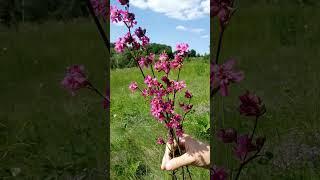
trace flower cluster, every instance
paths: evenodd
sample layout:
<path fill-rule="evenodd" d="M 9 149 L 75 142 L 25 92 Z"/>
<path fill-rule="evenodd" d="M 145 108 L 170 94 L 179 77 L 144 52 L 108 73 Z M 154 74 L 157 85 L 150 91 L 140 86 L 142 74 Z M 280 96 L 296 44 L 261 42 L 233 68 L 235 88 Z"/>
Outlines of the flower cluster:
<path fill-rule="evenodd" d="M 265 113 L 266 109 L 265 110 L 265 106 L 262 102 L 261 98 L 255 95 L 256 94 L 251 94 L 249 91 L 245 91 L 247 92 L 243 95 L 239 97 L 241 104 L 239 107 L 240 114 L 242 114 L 246 116 L 251 116 L 258 117 Z"/>
<path fill-rule="evenodd" d="M 211 178 L 209 179 L 214 180 L 224 180 L 228 178 L 228 174 L 226 170 L 227 169 L 216 167 L 214 167 L 210 169 Z"/>
<path fill-rule="evenodd" d="M 186 83 L 183 81 L 178 81 L 169 79 L 168 74 L 172 68 L 169 64 L 175 60 L 170 60 L 166 53 L 164 52 L 157 59 L 154 54 L 151 54 L 145 57 L 140 57 L 139 63 L 140 67 L 153 67 L 150 65 L 155 64 L 155 68 L 158 72 L 162 71 L 159 64 L 168 64 L 165 71 L 166 73 L 159 81 L 155 76 L 147 75 L 144 79 L 144 84 L 145 88 L 139 88 L 136 82 L 132 82 L 129 86 L 129 89 L 133 92 L 139 90 L 145 98 L 150 97 L 150 111 L 153 117 L 160 122 L 164 123 L 166 128 L 171 129 L 175 129 L 176 135 L 179 137 L 183 135 L 183 130 L 182 123 L 183 119 L 181 115 L 176 112 L 174 103 L 174 99 L 167 98 L 171 95 L 175 96 L 174 95 L 179 92 L 183 91 L 186 87 Z M 181 102 L 179 104 L 182 109 L 184 113 L 188 113 L 192 109 L 193 105 L 189 103 Z M 189 50 L 184 48 L 183 50 L 176 50 L 177 54 L 175 56 L 180 56 L 182 61 L 179 63 L 182 65 L 183 60 Z M 184 97 L 190 100 L 192 97 L 192 93 L 187 89 L 184 93 Z M 155 63 L 156 59 L 158 61 Z M 182 44 L 184 46 L 186 45 Z"/>
<path fill-rule="evenodd" d="M 70 91 L 73 94 L 71 95 L 75 95 L 75 91 L 79 90 L 79 89 L 87 87 L 90 84 L 85 73 L 85 70 L 83 65 L 73 65 L 69 67 L 68 67 L 64 78 L 61 83 L 63 87 Z"/>
<path fill-rule="evenodd" d="M 220 24 L 221 27 L 223 28 L 228 24 L 233 12 L 234 12 L 233 3 L 234 0 L 211 0 L 211 13 L 213 17 L 218 17 Z"/>
<path fill-rule="evenodd" d="M 149 55 L 145 57 L 141 57 L 139 61 L 138 62 L 141 68 L 145 67 L 147 68 L 154 63 L 155 58 L 155 54 L 151 53 Z"/>
<path fill-rule="evenodd" d="M 116 6 L 110 6 L 110 18 L 113 23 L 123 23 L 129 29 L 128 33 L 123 36 L 124 37 L 119 37 L 117 41 L 115 43 L 115 48 L 116 52 L 122 53 L 126 47 L 127 48 L 131 47 L 135 50 L 138 50 L 145 47 L 149 44 L 150 40 L 146 35 L 146 30 L 139 27 L 134 30 L 134 34 L 130 32 L 132 31 L 131 30 L 137 23 L 135 16 L 135 14 L 130 12 L 129 10 L 128 1 L 124 0 L 120 0 L 118 1 L 122 4 L 120 5 L 125 5 L 125 9 L 120 9 Z"/>
<path fill-rule="evenodd" d="M 246 160 L 247 155 L 251 152 L 256 151 L 260 151 L 262 147 L 264 144 L 265 138 L 263 137 L 257 137 L 254 144 L 253 141 L 254 131 L 250 137 L 248 134 L 238 134 L 236 130 L 233 128 L 228 128 L 226 129 L 220 129 L 217 133 L 217 138 L 224 143 L 234 143 L 234 153 L 239 160 L 244 161 Z M 260 98 L 253 94 L 251 94 L 248 90 L 244 95 L 240 96 L 241 104 L 239 110 L 240 108 L 240 114 L 242 114 L 246 116 L 252 116 L 252 107 L 260 107 L 258 106 L 264 107 L 261 100 L 256 102 L 250 101 L 252 103 L 248 103 L 244 104 L 243 99 L 247 99 L 251 97 L 255 97 L 256 99 L 260 99 Z M 257 123 L 257 119 L 265 112 L 265 108 L 258 108 L 260 109 L 255 109 L 255 113 L 256 121 L 255 128 Z"/>
<path fill-rule="evenodd" d="M 105 0 L 90 0 L 92 6 L 94 10 L 96 16 L 99 16 L 103 18 L 104 20 L 106 16 L 107 18 L 107 1 Z"/>
<path fill-rule="evenodd" d="M 217 138 L 222 142 L 226 144 L 233 144 L 233 150 L 234 154 L 240 162 L 240 164 L 244 166 L 248 162 L 253 159 L 259 156 L 259 154 L 266 140 L 266 137 L 261 136 L 254 138 L 254 134 L 257 126 L 259 117 L 263 115 L 266 111 L 265 106 L 260 98 L 254 94 L 247 91 L 243 95 L 239 96 L 240 101 L 239 110 L 239 114 L 249 117 L 255 117 L 254 127 L 250 136 L 246 133 L 242 135 L 233 128 L 229 128 L 223 129 L 218 130 L 216 134 Z M 213 173 L 214 176 L 217 176 L 218 171 Z M 240 175 L 240 170 L 239 173 Z"/>
<path fill-rule="evenodd" d="M 213 64 L 211 68 L 211 73 L 210 80 L 213 88 L 216 89 L 220 89 L 220 92 L 222 96 L 228 96 L 229 92 L 228 90 L 228 86 L 232 83 L 237 83 L 243 80 L 244 76 L 243 72 L 239 71 L 236 71 L 233 69 L 235 64 L 235 60 L 231 59 L 222 64 L 222 65 Z"/>
<path fill-rule="evenodd" d="M 105 109 L 109 108 L 110 102 L 110 94 L 108 89 L 107 87 L 106 95 L 104 95 L 96 88 L 95 88 L 93 84 L 89 81 L 85 72 L 85 69 L 83 65 L 74 65 L 67 67 L 67 68 L 65 76 L 61 82 L 61 84 L 66 90 L 70 91 L 72 95 L 75 95 L 75 92 L 81 89 L 86 88 L 96 93 L 103 98 L 102 104 L 104 109 Z"/>
<path fill-rule="evenodd" d="M 124 52 L 125 49 L 130 49 L 136 63 L 140 69 L 143 77 L 143 84 L 140 85 L 136 82 L 132 82 L 129 86 L 130 91 L 135 92 L 140 92 L 142 96 L 150 100 L 150 111 L 152 116 L 159 122 L 164 124 L 164 126 L 168 131 L 167 143 L 172 143 L 178 138 L 182 136 L 184 132 L 182 123 L 185 119 L 185 115 L 190 112 L 193 106 L 190 102 L 193 95 L 190 91 L 186 89 L 186 84 L 184 80 L 179 80 L 179 76 L 183 63 L 189 52 L 189 45 L 186 43 L 180 43 L 176 45 L 176 50 L 172 59 L 165 51 L 159 55 L 151 54 L 144 54 L 145 47 L 149 44 L 150 40 L 146 35 L 146 29 L 140 27 L 133 29 L 137 22 L 135 19 L 135 15 L 129 11 L 129 6 L 128 2 L 119 0 L 120 4 L 124 6 L 124 9 L 120 9 L 115 6 L 111 6 L 110 11 L 110 17 L 112 22 L 117 23 L 124 23 L 128 31 L 124 36 L 119 38 L 115 43 L 115 50 L 120 53 Z M 183 92 L 187 102 L 182 102 L 176 103 L 176 94 L 182 92 Z M 177 79 L 172 79 L 169 75 L 170 71 L 175 71 L 179 73 Z M 151 75 L 144 75 L 144 69 L 150 69 L 152 73 Z M 156 144 L 164 144 L 163 138 L 159 138 Z M 158 78 L 156 76 L 156 72 L 162 75 Z M 179 111 L 176 107 L 177 103 L 181 108 Z"/>

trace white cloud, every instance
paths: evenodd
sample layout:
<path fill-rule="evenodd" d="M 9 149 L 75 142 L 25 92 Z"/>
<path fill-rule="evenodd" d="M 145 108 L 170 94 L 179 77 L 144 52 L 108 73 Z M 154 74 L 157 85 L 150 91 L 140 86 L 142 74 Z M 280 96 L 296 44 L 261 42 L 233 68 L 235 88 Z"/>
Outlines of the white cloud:
<path fill-rule="evenodd" d="M 209 0 L 131 0 L 130 3 L 134 6 L 141 9 L 149 9 L 156 12 L 161 13 L 171 18 L 182 20 L 189 20 L 198 19 L 205 16 L 209 16 L 210 8 L 210 4 Z"/>
<path fill-rule="evenodd" d="M 175 27 L 177 28 L 175 29 L 185 31 L 187 30 L 187 28 L 181 25 Z"/>
<path fill-rule="evenodd" d="M 200 37 L 204 39 L 209 38 L 209 35 L 204 35 Z"/>
<path fill-rule="evenodd" d="M 190 29 L 190 31 L 196 33 L 200 33 L 204 31 L 204 29 L 200 28 L 192 28 L 194 29 Z"/>
<path fill-rule="evenodd" d="M 184 26 L 180 25 L 176 26 L 176 28 L 177 30 L 186 31 L 199 34 L 205 31 L 204 29 L 200 28 L 188 28 Z"/>

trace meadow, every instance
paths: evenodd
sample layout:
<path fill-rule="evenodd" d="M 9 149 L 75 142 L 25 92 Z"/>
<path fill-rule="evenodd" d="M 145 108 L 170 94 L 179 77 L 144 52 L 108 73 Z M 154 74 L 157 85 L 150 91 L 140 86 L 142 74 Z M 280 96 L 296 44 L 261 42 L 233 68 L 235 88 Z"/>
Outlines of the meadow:
<path fill-rule="evenodd" d="M 116 69 L 111 71 L 111 156 L 111 179 L 171 179 L 170 172 L 161 171 L 160 167 L 165 147 L 160 145 L 156 144 L 156 139 L 160 136 L 164 137 L 167 133 L 163 125 L 157 122 L 151 115 L 149 101 L 145 99 L 138 93 L 131 93 L 128 87 L 131 82 L 138 80 L 138 84 L 143 84 L 142 77 L 138 68 L 128 68 L 124 69 Z M 192 103 L 194 106 L 193 112 L 187 115 L 184 125 L 186 133 L 204 142 L 209 143 L 210 134 L 209 133 L 210 124 L 209 111 L 210 107 L 209 102 L 209 61 L 201 58 L 197 58 L 185 63 L 180 75 L 181 79 L 186 81 L 187 87 L 193 94 Z M 209 179 L 209 170 L 198 168 L 190 168 L 193 179 Z M 178 102 L 183 99 L 184 93 L 177 96 Z M 169 77 L 175 77 L 177 73 L 172 73 Z"/>
<path fill-rule="evenodd" d="M 102 100 L 87 90 L 81 90 L 73 98 L 70 93 L 61 87 L 60 82 L 64 76 L 66 67 L 73 64 L 83 64 L 88 72 L 90 80 L 100 89 L 104 91 L 106 79 L 106 54 L 101 41 L 93 23 L 85 19 L 66 23 L 53 21 L 42 24 L 21 24 L 19 30 L 0 28 L 0 114 L 0 179 L 105 179 L 107 163 L 107 145 L 106 140 L 107 136 L 106 117 L 102 104 Z"/>
<path fill-rule="evenodd" d="M 215 131 L 219 123 L 223 127 L 234 127 L 242 133 L 252 129 L 253 123 L 246 118 L 241 117 L 237 109 L 240 102 L 238 96 L 243 94 L 247 90 L 252 91 L 262 98 L 267 108 L 267 112 L 261 119 L 258 125 L 258 135 L 265 135 L 267 139 L 265 150 L 273 153 L 273 159 L 267 163 L 256 161 L 248 166 L 243 173 L 243 179 L 320 179 L 320 138 L 319 133 L 320 121 L 320 92 L 319 85 L 320 75 L 319 71 L 320 63 L 320 39 L 318 34 L 320 27 L 318 20 L 319 15 L 318 6 L 302 6 L 285 3 L 274 6 L 263 4 L 257 4 L 250 6 L 243 6 L 240 1 L 240 6 L 224 35 L 221 63 L 230 57 L 234 57 L 237 61 L 237 69 L 243 70 L 246 78 L 239 84 L 231 85 L 230 96 L 223 98 L 216 96 L 214 100 Z M 237 168 L 235 159 L 232 153 L 231 148 L 215 141 L 213 154 L 216 164 L 227 167 Z M 214 34 L 212 42 L 217 43 L 217 34 Z M 212 26 L 217 33 L 217 26 Z"/>

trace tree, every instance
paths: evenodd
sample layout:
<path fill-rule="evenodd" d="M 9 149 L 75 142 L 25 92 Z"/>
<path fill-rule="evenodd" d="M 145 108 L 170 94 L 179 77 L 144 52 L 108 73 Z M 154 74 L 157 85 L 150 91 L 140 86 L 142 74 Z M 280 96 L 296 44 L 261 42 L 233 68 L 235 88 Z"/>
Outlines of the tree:
<path fill-rule="evenodd" d="M 193 49 L 191 49 L 189 53 L 189 57 L 196 57 L 196 53 L 197 54 L 195 50 Z"/>

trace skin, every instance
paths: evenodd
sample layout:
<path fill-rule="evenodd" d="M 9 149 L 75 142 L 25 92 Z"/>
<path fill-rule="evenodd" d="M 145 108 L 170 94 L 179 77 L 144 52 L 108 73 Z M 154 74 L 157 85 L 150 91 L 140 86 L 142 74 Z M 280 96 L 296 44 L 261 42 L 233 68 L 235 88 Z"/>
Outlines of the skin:
<path fill-rule="evenodd" d="M 179 142 L 181 150 L 186 153 L 178 157 L 174 158 L 170 158 L 170 149 L 174 149 L 173 150 L 177 149 L 177 145 L 176 141 L 173 145 L 167 143 L 161 166 L 162 171 L 163 170 L 167 170 L 169 171 L 178 169 L 180 167 L 188 165 L 192 165 L 198 167 L 209 169 L 210 167 L 210 146 L 207 144 L 197 140 L 186 134 L 185 134 L 180 138 L 180 142 Z"/>

